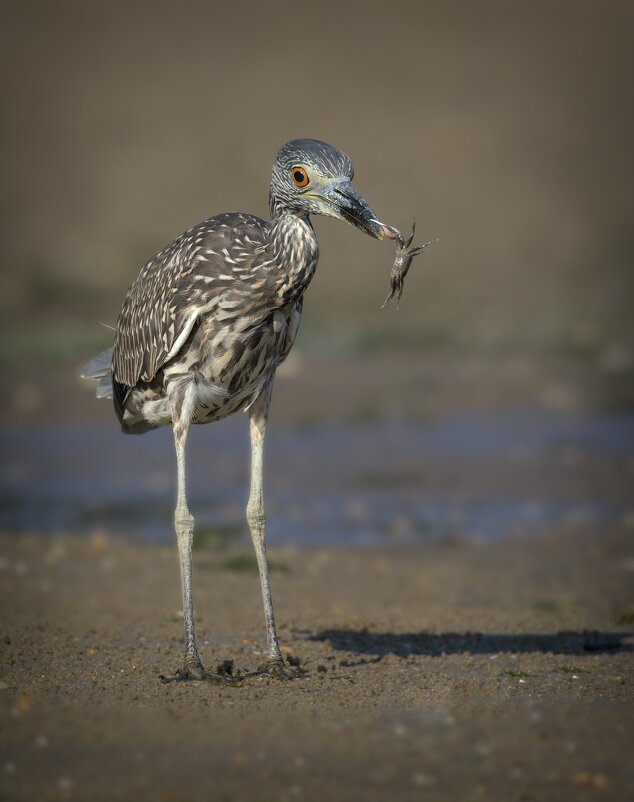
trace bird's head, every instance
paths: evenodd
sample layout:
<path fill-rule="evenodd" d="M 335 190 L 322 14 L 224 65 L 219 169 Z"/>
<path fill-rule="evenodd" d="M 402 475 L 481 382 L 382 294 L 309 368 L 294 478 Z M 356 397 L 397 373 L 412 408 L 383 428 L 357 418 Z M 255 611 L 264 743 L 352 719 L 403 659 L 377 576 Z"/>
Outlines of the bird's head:
<path fill-rule="evenodd" d="M 276 217 L 285 212 L 300 214 L 316 214 L 344 220 L 377 239 L 393 238 L 392 230 L 380 222 L 371 208 L 351 184 L 354 173 L 351 160 L 346 154 L 323 142 L 311 139 L 298 139 L 286 143 L 278 153 L 273 169 L 270 187 L 270 204 L 272 216 Z"/>

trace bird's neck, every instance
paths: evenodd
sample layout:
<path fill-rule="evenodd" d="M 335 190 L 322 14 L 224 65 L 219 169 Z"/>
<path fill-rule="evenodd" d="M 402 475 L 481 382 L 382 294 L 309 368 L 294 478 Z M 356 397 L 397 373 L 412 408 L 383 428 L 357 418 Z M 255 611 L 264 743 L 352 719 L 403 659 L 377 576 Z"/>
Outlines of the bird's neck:
<path fill-rule="evenodd" d="M 281 304 L 298 299 L 303 293 L 312 279 L 317 265 L 319 250 L 314 230 L 307 215 L 284 212 L 272 220 L 269 237 L 269 246 L 278 279 L 278 294 Z"/>

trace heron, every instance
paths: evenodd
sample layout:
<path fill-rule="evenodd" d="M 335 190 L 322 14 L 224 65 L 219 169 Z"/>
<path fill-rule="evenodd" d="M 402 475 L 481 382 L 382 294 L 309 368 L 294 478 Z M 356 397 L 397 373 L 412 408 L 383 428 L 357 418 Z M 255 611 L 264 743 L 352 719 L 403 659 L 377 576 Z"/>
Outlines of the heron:
<path fill-rule="evenodd" d="M 404 245 L 396 229 L 380 222 L 370 206 L 352 185 L 353 169 L 350 157 L 335 147 L 316 139 L 296 139 L 285 144 L 277 154 L 271 175 L 269 199 L 271 221 L 241 212 L 218 214 L 190 228 L 145 264 L 126 294 L 116 326 L 113 346 L 89 361 L 82 377 L 97 380 L 97 397 L 112 397 L 116 414 L 124 433 L 141 434 L 161 426 L 171 426 L 176 450 L 177 496 L 174 519 L 181 574 L 185 647 L 184 666 L 173 674 L 160 675 L 164 681 L 202 680 L 220 684 L 239 684 L 241 677 L 205 670 L 199 654 L 196 638 L 192 588 L 192 549 L 195 520 L 188 507 L 186 488 L 186 443 L 191 425 L 218 421 L 242 409 L 248 413 L 251 451 L 250 486 L 246 514 L 259 572 L 266 630 L 266 658 L 254 673 L 292 680 L 299 671 L 283 659 L 277 635 L 266 556 L 263 493 L 263 449 L 275 372 L 295 342 L 302 312 L 304 294 L 315 273 L 320 251 L 310 215 L 320 215 L 345 221 L 375 239 L 396 239 L 406 252 L 412 238 Z"/>

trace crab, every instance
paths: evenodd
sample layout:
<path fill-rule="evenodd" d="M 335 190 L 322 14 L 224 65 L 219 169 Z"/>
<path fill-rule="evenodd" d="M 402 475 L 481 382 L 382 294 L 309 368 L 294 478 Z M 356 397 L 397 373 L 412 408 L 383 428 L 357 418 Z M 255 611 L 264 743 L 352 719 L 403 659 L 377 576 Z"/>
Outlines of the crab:
<path fill-rule="evenodd" d="M 390 275 L 390 291 L 381 307 L 383 308 L 396 295 L 397 310 L 403 290 L 404 281 L 414 258 L 438 240 L 431 240 L 421 245 L 412 246 L 416 225 L 414 221 L 410 236 L 405 240 L 397 228 L 383 224 L 385 232 L 387 237 L 396 241 L 397 247 L 395 258 Z"/>

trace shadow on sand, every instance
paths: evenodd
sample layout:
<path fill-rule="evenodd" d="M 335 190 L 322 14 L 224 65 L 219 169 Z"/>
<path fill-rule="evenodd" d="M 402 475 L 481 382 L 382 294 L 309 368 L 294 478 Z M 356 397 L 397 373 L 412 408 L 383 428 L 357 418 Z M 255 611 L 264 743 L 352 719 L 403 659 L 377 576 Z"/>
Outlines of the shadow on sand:
<path fill-rule="evenodd" d="M 457 633 L 452 632 L 436 634 L 423 632 L 395 634 L 370 632 L 366 630 L 327 629 L 316 632 L 302 634 L 315 641 L 329 641 L 334 649 L 354 653 L 381 657 L 388 654 L 406 657 L 415 655 L 438 656 L 448 654 L 546 653 L 576 655 L 600 652 L 634 652 L 634 644 L 630 640 L 632 632 L 566 631 L 547 634 L 494 634 L 473 632 Z"/>

